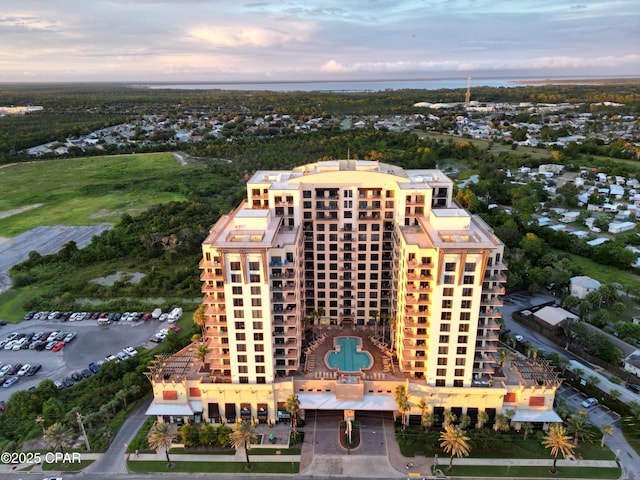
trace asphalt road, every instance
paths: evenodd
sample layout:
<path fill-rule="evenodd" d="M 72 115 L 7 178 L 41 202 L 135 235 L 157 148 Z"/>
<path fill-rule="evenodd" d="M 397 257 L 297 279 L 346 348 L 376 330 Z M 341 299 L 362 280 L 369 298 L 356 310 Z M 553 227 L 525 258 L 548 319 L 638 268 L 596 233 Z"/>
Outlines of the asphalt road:
<path fill-rule="evenodd" d="M 77 335 L 75 339 L 58 352 L 47 351 L 23 350 L 16 351 L 0 349 L 0 362 L 6 364 L 25 363 L 42 365 L 42 369 L 33 377 L 22 376 L 16 384 L 8 388 L 0 388 L 0 400 L 6 400 L 15 391 L 29 388 L 36 385 L 46 377 L 56 381 L 68 376 L 73 372 L 87 368 L 90 363 L 103 359 L 107 355 L 116 353 L 126 346 L 151 348 L 157 345 L 149 339 L 160 329 L 167 327 L 166 323 L 153 320 L 146 322 L 115 322 L 108 326 L 98 326 L 96 320 L 85 320 L 78 322 L 45 321 L 31 320 L 16 325 L 10 324 L 0 327 L 0 338 L 4 338 L 11 332 L 68 331 L 76 331 Z"/>
<path fill-rule="evenodd" d="M 29 252 L 36 251 L 42 255 L 46 255 L 57 252 L 68 242 L 73 240 L 77 244 L 78 248 L 82 248 L 90 243 L 93 236 L 99 235 L 104 231 L 110 229 L 113 225 L 106 225 L 84 226 L 77 227 L 71 226 L 39 226 L 15 237 L 0 241 L 0 293 L 10 287 L 11 283 L 8 271 L 12 266 L 29 258 Z"/>
<path fill-rule="evenodd" d="M 555 351 L 566 357 L 571 361 L 572 367 L 578 367 L 585 371 L 585 378 L 594 375 L 600 379 L 598 387 L 608 392 L 614 388 L 621 392 L 621 400 L 627 402 L 632 400 L 640 401 L 640 396 L 628 390 L 623 386 L 612 383 L 601 373 L 601 369 L 584 362 L 551 341 L 511 319 L 512 312 L 526 307 L 536 306 L 554 300 L 552 296 L 540 295 L 532 296 L 522 295 L 510 296 L 514 303 L 505 302 L 503 309 L 503 316 L 506 328 L 510 329 L 512 334 L 522 335 L 525 341 L 531 342 L 534 347 L 542 349 L 547 352 Z M 624 438 L 620 429 L 620 416 L 599 404 L 587 410 L 590 422 L 598 428 L 603 424 L 609 424 L 614 426 L 614 435 L 606 437 L 605 443 L 615 453 L 624 467 L 623 479 L 640 479 L 640 457 Z M 558 390 L 557 394 L 565 399 L 570 410 L 576 411 L 585 409 L 579 404 L 588 397 L 567 385 L 562 385 Z"/>

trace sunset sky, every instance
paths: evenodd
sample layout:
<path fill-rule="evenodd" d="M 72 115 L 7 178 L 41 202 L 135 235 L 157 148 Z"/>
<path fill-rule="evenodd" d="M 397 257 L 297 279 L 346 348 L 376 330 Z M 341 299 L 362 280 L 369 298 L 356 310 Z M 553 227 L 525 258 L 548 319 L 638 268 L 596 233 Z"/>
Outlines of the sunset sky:
<path fill-rule="evenodd" d="M 306 1 L 300 0 L 257 1 L 197 0 L 3 0 L 0 15 L 0 82 L 89 81 L 250 81 L 396 79 L 453 77 L 556 77 L 640 75 L 640 0 L 341 0 Z"/>

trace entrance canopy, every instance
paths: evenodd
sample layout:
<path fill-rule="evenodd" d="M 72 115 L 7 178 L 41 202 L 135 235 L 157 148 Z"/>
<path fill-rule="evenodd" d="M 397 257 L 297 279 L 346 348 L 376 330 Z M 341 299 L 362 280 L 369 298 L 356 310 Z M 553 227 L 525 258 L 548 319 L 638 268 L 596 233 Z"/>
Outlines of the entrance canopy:
<path fill-rule="evenodd" d="M 335 394 L 329 393 L 300 393 L 296 395 L 300 401 L 300 408 L 305 409 L 332 410 L 360 410 L 383 411 L 393 411 L 397 410 L 397 405 L 394 397 L 390 395 L 364 395 L 363 400 L 336 400 Z"/>
<path fill-rule="evenodd" d="M 145 415 L 165 415 L 186 416 L 190 416 L 194 414 L 194 413 L 190 405 L 186 404 L 176 404 L 160 403 L 153 401 L 145 413 Z M 200 407 L 200 411 L 202 410 Z"/>
<path fill-rule="evenodd" d="M 562 420 L 556 412 L 552 410 L 539 411 L 531 410 L 517 410 L 511 422 L 528 422 L 533 423 L 537 422 L 548 423 L 562 423 Z"/>

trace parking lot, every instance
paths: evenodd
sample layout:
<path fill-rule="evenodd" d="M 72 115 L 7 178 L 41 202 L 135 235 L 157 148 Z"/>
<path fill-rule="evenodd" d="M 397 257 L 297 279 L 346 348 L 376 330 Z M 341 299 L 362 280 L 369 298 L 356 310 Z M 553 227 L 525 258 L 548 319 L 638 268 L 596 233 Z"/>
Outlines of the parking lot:
<path fill-rule="evenodd" d="M 12 333 L 26 333 L 46 331 L 54 331 L 77 332 L 76 338 L 57 352 L 46 350 L 37 351 L 32 349 L 10 350 L 0 349 L 0 363 L 13 365 L 17 363 L 34 365 L 42 364 L 41 370 L 33 376 L 20 376 L 18 382 L 8 388 L 0 388 L 0 400 L 7 400 L 12 393 L 18 390 L 28 389 L 46 378 L 53 380 L 61 380 L 75 372 L 85 370 L 90 363 L 105 359 L 109 355 L 115 355 L 126 346 L 151 348 L 157 345 L 149 340 L 161 329 L 168 327 L 167 322 L 159 322 L 158 320 L 113 322 L 109 325 L 99 326 L 95 319 L 71 322 L 55 320 L 34 320 L 24 321 L 19 324 L 8 324 L 0 327 L 0 341 Z"/>

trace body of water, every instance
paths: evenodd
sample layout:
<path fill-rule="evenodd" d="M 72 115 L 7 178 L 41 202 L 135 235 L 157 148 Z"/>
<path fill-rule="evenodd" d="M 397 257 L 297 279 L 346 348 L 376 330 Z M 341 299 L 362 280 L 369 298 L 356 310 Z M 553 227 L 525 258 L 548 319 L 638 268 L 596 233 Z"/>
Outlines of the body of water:
<path fill-rule="evenodd" d="M 389 90 L 422 89 L 420 90 L 454 89 L 467 88 L 468 82 L 466 78 L 431 79 L 427 80 L 396 80 L 362 81 L 316 82 L 274 82 L 254 83 L 250 82 L 244 83 L 240 82 L 216 83 L 184 83 L 174 84 L 154 83 L 131 85 L 135 87 L 158 89 L 209 90 L 273 91 L 282 92 L 306 91 L 304 92 L 318 91 L 341 92 L 373 92 Z M 471 87 L 487 86 L 492 87 L 512 87 L 525 85 L 527 81 L 536 81 L 531 79 L 479 79 L 471 79 Z"/>

